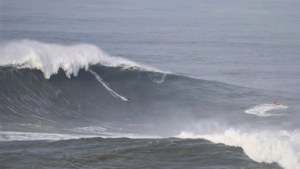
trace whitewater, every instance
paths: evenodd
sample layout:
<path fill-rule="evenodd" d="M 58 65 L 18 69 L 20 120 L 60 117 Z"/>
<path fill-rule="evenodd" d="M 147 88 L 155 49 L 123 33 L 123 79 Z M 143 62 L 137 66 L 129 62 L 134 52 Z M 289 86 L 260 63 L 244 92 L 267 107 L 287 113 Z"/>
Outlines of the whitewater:
<path fill-rule="evenodd" d="M 290 132 L 286 131 L 260 131 L 244 132 L 237 129 L 232 128 L 227 130 L 222 133 L 218 133 L 209 135 L 198 135 L 191 133 L 187 132 L 183 132 L 175 137 L 184 138 L 194 138 L 192 139 L 201 138 L 206 139 L 211 141 L 215 143 L 222 143 L 227 145 L 234 146 L 242 147 L 246 154 L 252 159 L 259 162 L 273 163 L 274 162 L 279 163 L 283 167 L 289 169 L 295 169 L 299 168 L 300 154 L 300 148 L 299 139 L 300 135 L 299 131 L 294 131 Z"/>
<path fill-rule="evenodd" d="M 250 109 L 245 111 L 245 113 L 251 114 L 263 117 L 272 116 L 277 116 L 286 115 L 284 114 L 272 114 L 267 112 L 269 111 L 279 109 L 287 109 L 288 107 L 283 105 L 267 104 L 261 104 L 263 105 L 259 105 L 254 107 Z"/>
<path fill-rule="evenodd" d="M 134 62 L 124 58 L 118 57 L 114 57 L 110 56 L 100 49 L 94 45 L 88 44 L 81 44 L 68 46 L 56 44 L 47 44 L 36 41 L 30 40 L 22 40 L 10 42 L 2 43 L 0 50 L 1 58 L 0 65 L 5 66 L 11 65 L 20 68 L 24 68 L 37 69 L 43 71 L 45 79 L 49 79 L 52 74 L 57 74 L 59 69 L 64 69 L 66 76 L 70 78 L 70 75 L 77 76 L 79 70 L 82 69 L 88 70 L 90 64 L 91 65 L 100 64 L 109 67 L 122 67 L 123 69 L 134 68 L 139 68 L 150 71 L 155 71 L 159 72 L 159 70 L 146 66 L 138 64 Z"/>

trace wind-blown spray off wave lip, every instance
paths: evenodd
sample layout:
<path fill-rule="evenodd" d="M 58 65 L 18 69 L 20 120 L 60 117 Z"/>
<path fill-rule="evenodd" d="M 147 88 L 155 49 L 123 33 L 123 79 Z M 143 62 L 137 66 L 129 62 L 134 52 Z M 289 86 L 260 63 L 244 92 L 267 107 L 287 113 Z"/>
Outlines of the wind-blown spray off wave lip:
<path fill-rule="evenodd" d="M 283 105 L 267 104 L 261 104 L 263 105 L 259 105 L 254 107 L 250 109 L 245 111 L 245 113 L 263 117 L 274 116 L 278 116 L 285 115 L 287 114 L 275 114 L 267 113 L 268 111 L 282 109 L 287 109 L 288 107 Z"/>
<path fill-rule="evenodd" d="M 183 132 L 175 137 L 184 138 L 190 138 L 194 139 L 198 138 L 210 140 L 214 143 L 221 143 L 232 146 L 242 147 L 246 154 L 252 159 L 258 162 L 262 162 L 271 163 L 275 162 L 277 163 L 286 169 L 299 169 L 300 165 L 300 133 L 296 131 L 291 132 L 285 131 L 271 132 L 273 131 L 248 132 L 243 132 L 239 130 L 233 129 L 228 129 L 223 133 L 209 134 L 203 135 L 199 135 L 188 132 Z"/>
<path fill-rule="evenodd" d="M 56 44 L 49 44 L 31 40 L 20 40 L 18 41 L 14 41 L 3 44 L 1 44 L 0 51 L 1 60 L 0 61 L 0 66 L 6 66 L 8 65 L 16 67 L 25 68 L 36 69 L 40 70 L 44 73 L 44 77 L 48 79 L 53 74 L 57 74 L 60 68 L 64 70 L 67 77 L 69 77 L 72 75 L 77 76 L 80 69 L 88 70 L 90 65 L 100 64 L 109 67 L 121 67 L 125 69 L 130 68 L 165 73 L 161 71 L 129 60 L 124 58 L 110 56 L 106 53 L 94 45 L 88 44 L 81 44 L 68 46 L 64 45 Z"/>

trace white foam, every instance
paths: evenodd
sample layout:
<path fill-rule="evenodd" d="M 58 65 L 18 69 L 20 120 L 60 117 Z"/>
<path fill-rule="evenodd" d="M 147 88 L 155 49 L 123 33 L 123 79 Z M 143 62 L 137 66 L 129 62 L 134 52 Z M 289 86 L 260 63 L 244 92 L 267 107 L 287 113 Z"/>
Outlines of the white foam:
<path fill-rule="evenodd" d="M 222 133 L 209 134 L 203 135 L 196 135 L 192 133 L 188 132 L 183 132 L 176 137 L 183 138 L 200 138 L 209 140 L 215 143 L 222 143 L 227 145 L 234 146 L 242 147 L 245 153 L 252 159 L 258 162 L 262 162 L 271 163 L 275 162 L 286 169 L 300 169 L 300 133 L 297 131 L 291 131 L 293 132 L 285 131 L 274 132 L 270 131 L 248 132 L 244 132 L 237 130 L 233 129 L 229 129 Z"/>
<path fill-rule="evenodd" d="M 283 105 L 267 104 L 263 104 L 261 105 L 260 105 L 253 107 L 250 109 L 245 111 L 245 113 L 263 117 L 274 116 L 278 116 L 285 115 L 287 114 L 272 114 L 267 112 L 269 111 L 279 109 L 287 109 L 288 107 Z"/>
<path fill-rule="evenodd" d="M 140 64 L 138 64 L 125 58 L 109 56 L 109 55 L 94 45 L 86 44 L 81 44 L 68 46 L 64 45 L 56 44 L 49 44 L 35 41 L 31 40 L 21 40 L 17 41 L 13 41 L 5 44 L 1 44 L 0 51 L 0 58 L 1 56 L 0 65 L 3 66 L 12 65 L 14 66 L 35 69 L 38 69 L 42 71 L 47 79 L 53 74 L 57 74 L 59 69 L 61 67 L 69 78 L 71 74 L 72 75 L 77 76 L 79 70 L 83 68 L 88 71 L 89 65 L 99 64 L 110 67 L 116 67 L 120 66 L 124 68 L 124 69 L 133 67 L 138 68 L 142 70 L 147 70 L 157 72 L 163 72 L 156 69 Z"/>

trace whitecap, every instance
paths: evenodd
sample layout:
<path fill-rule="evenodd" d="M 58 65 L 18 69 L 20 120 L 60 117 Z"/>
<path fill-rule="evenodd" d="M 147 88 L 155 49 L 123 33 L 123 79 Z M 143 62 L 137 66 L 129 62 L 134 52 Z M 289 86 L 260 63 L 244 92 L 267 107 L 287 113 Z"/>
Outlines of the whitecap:
<path fill-rule="evenodd" d="M 269 113 L 269 111 L 281 109 L 287 109 L 288 107 L 283 105 L 267 104 L 263 104 L 261 105 L 255 106 L 248 110 L 244 111 L 244 113 L 251 114 L 262 117 L 274 116 L 278 116 L 285 115 L 287 114 L 281 113 Z"/>

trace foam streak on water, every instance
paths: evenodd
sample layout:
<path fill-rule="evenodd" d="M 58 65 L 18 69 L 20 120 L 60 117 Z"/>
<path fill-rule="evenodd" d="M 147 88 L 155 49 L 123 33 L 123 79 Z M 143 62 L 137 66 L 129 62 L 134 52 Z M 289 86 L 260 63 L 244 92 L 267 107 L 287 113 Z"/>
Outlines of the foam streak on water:
<path fill-rule="evenodd" d="M 102 138 L 124 138 L 122 137 L 138 139 L 139 138 L 159 138 L 158 136 L 142 135 L 133 134 L 121 133 L 108 133 L 110 132 L 93 133 L 83 134 L 82 132 L 77 134 L 77 133 L 70 134 L 52 133 L 46 133 L 26 132 L 6 131 L 0 131 L 0 142 L 7 141 L 38 141 L 43 140 L 47 141 L 68 140 L 72 139 L 89 138 L 101 137 Z M 82 130 L 80 131 L 86 130 L 85 128 L 82 128 L 74 130 L 75 131 Z"/>

